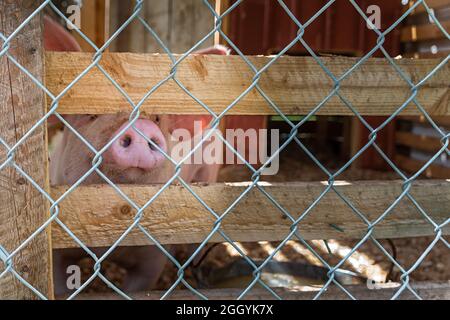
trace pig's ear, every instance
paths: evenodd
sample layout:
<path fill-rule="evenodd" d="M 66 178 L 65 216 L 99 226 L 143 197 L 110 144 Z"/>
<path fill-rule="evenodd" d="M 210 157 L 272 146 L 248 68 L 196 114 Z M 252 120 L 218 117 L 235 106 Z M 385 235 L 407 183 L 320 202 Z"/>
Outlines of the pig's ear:
<path fill-rule="evenodd" d="M 58 23 L 47 15 L 44 15 L 44 46 L 46 50 L 51 51 L 82 51 L 80 46 L 72 35 Z"/>
<path fill-rule="evenodd" d="M 194 52 L 194 54 L 211 55 L 229 55 L 230 53 L 230 49 L 222 45 L 215 45 L 215 46 L 204 49 L 199 50 Z"/>

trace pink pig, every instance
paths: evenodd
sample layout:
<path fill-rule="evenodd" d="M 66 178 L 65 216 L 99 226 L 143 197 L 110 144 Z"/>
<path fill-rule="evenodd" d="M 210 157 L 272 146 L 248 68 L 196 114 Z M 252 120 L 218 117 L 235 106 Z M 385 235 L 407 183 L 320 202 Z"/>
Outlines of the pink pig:
<path fill-rule="evenodd" d="M 103 160 L 99 168 L 112 182 L 124 184 L 143 184 L 164 183 L 175 174 L 175 167 L 157 148 L 170 153 L 173 143 L 168 138 L 173 130 L 182 128 L 192 132 L 194 120 L 207 124 L 210 120 L 209 116 L 156 115 L 146 118 L 139 119 L 133 124 L 147 139 L 143 137 L 130 126 L 102 155 Z M 122 290 L 129 292 L 143 291 L 153 288 L 162 273 L 167 260 L 165 256 L 156 246 L 143 246 L 139 247 L 117 247 L 107 259 L 116 262 L 127 269 L 127 275 Z M 92 166 L 92 161 L 95 155 L 75 134 L 65 127 L 59 140 L 50 156 L 50 166 L 51 184 L 56 185 L 71 185 L 78 181 Z M 74 115 L 64 116 L 65 120 L 98 151 L 121 132 L 128 124 L 129 113 L 109 115 Z M 75 265 L 87 255 L 82 249 L 63 249 L 54 251 L 54 268 L 55 294 L 59 296 L 69 293 L 66 283 L 68 275 L 66 271 L 68 266 Z M 44 41 L 46 50 L 61 51 L 80 51 L 80 47 L 70 34 L 56 22 L 46 16 L 44 20 Z M 186 182 L 214 182 L 217 177 L 219 165 L 188 164 L 182 167 L 181 176 Z M 229 53 L 225 47 L 218 46 L 202 50 L 196 54 L 216 54 L 225 55 Z M 90 184 L 106 182 L 94 171 L 83 183 Z M 93 252 L 99 257 L 109 248 L 92 248 Z M 56 117 L 52 116 L 49 120 L 49 126 L 56 122 Z"/>

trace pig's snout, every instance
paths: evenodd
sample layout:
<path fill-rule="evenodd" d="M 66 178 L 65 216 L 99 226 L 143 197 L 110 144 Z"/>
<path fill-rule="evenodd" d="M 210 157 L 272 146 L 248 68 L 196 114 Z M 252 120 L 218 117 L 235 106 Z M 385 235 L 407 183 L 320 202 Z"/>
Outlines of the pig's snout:
<path fill-rule="evenodd" d="M 139 119 L 133 124 L 148 140 L 143 137 L 132 127 L 125 131 L 111 146 L 105 156 L 113 163 L 120 167 L 125 169 L 132 168 L 138 168 L 146 170 L 150 170 L 158 167 L 164 162 L 165 158 L 163 154 L 149 142 L 150 140 L 162 150 L 167 153 L 167 145 L 163 134 L 158 126 L 152 121 L 144 119 Z M 114 137 L 121 132 L 128 123 L 124 123 L 113 136 Z"/>

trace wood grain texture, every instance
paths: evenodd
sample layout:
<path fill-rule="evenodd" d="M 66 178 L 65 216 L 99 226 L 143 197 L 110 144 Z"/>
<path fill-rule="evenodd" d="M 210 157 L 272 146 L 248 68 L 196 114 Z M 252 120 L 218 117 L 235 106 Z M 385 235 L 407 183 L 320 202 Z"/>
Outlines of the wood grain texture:
<path fill-rule="evenodd" d="M 429 8 L 434 9 L 440 8 L 446 6 L 450 6 L 450 0 L 428 0 L 424 1 L 426 2 Z M 419 4 L 417 8 L 414 10 L 414 14 L 418 14 L 426 11 L 426 9 L 424 5 L 423 4 Z"/>
<path fill-rule="evenodd" d="M 0 171 L 0 245 L 11 253 L 48 219 L 48 204 L 44 197 L 18 172 L 10 166 Z M 21 71 L 10 61 L 4 55 L 0 60 L 0 136 L 12 147 L 44 114 L 45 105 L 43 92 Z M 13 268 L 28 282 L 45 296 L 51 298 L 53 294 L 51 273 L 50 227 L 46 229 L 13 257 Z M 9 53 L 41 82 L 43 78 L 43 63 L 42 22 L 39 14 L 12 40 Z M 46 128 L 43 124 L 15 151 L 14 161 L 44 189 L 48 189 L 48 181 Z M 36 9 L 37 1 L 10 1 L 0 0 L 0 32 L 8 36 Z M 0 299 L 37 299 L 36 295 L 8 273 L 0 281 Z M 3 164 L 7 157 L 5 148 L 0 145 L 0 163 Z M 4 270 L 4 264 L 0 262 L 0 273 Z"/>
<path fill-rule="evenodd" d="M 439 138 L 422 135 L 418 135 L 410 132 L 397 131 L 395 136 L 396 144 L 401 145 L 422 151 L 428 152 L 435 153 L 442 148 L 443 144 L 441 142 Z"/>
<path fill-rule="evenodd" d="M 218 15 L 223 15 L 226 11 L 231 5 L 231 1 L 229 0 L 216 0 L 215 3 L 215 10 Z M 226 15 L 222 20 L 221 30 L 228 36 L 230 35 L 230 14 Z M 216 32 L 214 36 L 214 44 L 221 44 L 226 46 L 230 46 L 229 45 L 225 39 L 221 36 L 219 32 Z"/>
<path fill-rule="evenodd" d="M 144 3 L 144 9 L 145 21 L 151 26 L 154 31 L 158 36 L 162 42 L 170 47 L 171 20 L 170 17 L 171 14 L 170 9 L 170 0 L 151 0 Z M 145 45 L 144 52 L 153 53 L 164 53 L 163 49 L 153 37 L 149 33 L 145 37 Z"/>
<path fill-rule="evenodd" d="M 144 0 L 140 15 L 153 30 L 164 44 L 174 53 L 183 53 L 190 49 L 210 31 L 213 29 L 214 23 L 213 16 L 202 1 L 192 0 Z M 129 26 L 122 31 L 117 40 L 111 44 L 111 51 L 144 53 L 145 52 L 154 53 L 164 53 L 163 49 L 160 45 L 138 19 L 134 19 Z M 122 23 L 130 16 L 135 5 L 134 1 L 114 1 L 112 4 L 112 17 L 111 24 L 113 30 L 117 30 Z M 213 38 L 206 41 L 200 48 L 202 48 L 213 45 Z"/>
<path fill-rule="evenodd" d="M 403 117 L 400 117 L 401 120 L 405 120 L 424 125 L 431 126 L 427 119 L 423 116 L 407 116 Z M 445 116 L 447 117 L 432 117 L 432 118 L 436 125 L 446 128 L 448 130 L 450 130 L 450 116 Z"/>
<path fill-rule="evenodd" d="M 410 26 L 406 26 L 401 29 L 401 42 L 423 41 L 428 40 L 447 39 L 445 34 L 434 24 L 426 24 L 428 25 Z M 439 23 L 441 23 L 442 27 L 446 30 L 450 30 L 450 21 L 443 21 Z"/>
<path fill-rule="evenodd" d="M 190 49 L 214 28 L 214 17 L 202 1 L 190 0 L 172 0 L 171 10 L 170 41 L 170 50 L 174 53 L 184 53 Z M 210 36 L 198 49 L 214 45 L 214 38 Z"/>
<path fill-rule="evenodd" d="M 132 222 L 136 212 L 107 185 L 79 187 L 62 202 L 60 218 L 88 247 L 111 246 Z M 141 224 L 163 244 L 199 243 L 210 233 L 214 226 L 215 219 L 189 192 L 180 186 L 172 186 L 161 194 L 145 212 Z M 222 222 L 222 229 L 235 241 L 247 242 L 258 241 L 276 241 L 284 239 L 289 233 L 291 223 L 269 201 L 260 191 L 253 189 Z M 300 225 L 299 232 L 306 239 L 360 238 L 367 232 L 367 227 L 360 219 L 334 192 L 330 192 L 318 204 Z M 401 182 L 368 181 L 351 183 L 337 182 L 335 187 L 371 221 L 383 213 L 401 192 Z M 374 235 L 378 238 L 390 238 L 433 235 L 433 228 L 420 215 L 409 200 L 405 199 L 374 229 Z M 265 189 L 285 208 L 296 218 L 309 207 L 326 187 L 326 183 L 297 183 L 265 184 Z M 449 218 L 450 192 L 450 181 L 418 181 L 414 183 L 411 193 L 433 219 L 440 223 Z M 217 214 L 222 214 L 246 188 L 246 183 L 227 183 L 207 185 L 194 185 L 193 189 Z M 131 186 L 121 185 L 120 188 L 136 203 L 142 205 L 158 191 L 161 186 Z M 64 233 L 56 225 L 53 229 L 53 243 L 56 248 L 72 247 L 77 245 Z M 139 230 L 126 237 L 122 245 L 144 245 L 150 243 Z M 64 187 L 53 187 L 52 192 L 53 197 L 58 198 L 68 188 Z M 214 235 L 210 242 L 224 242 L 223 237 Z M 445 233 L 450 234 L 450 227 L 446 227 Z"/>
<path fill-rule="evenodd" d="M 80 31 L 90 39 L 98 48 L 102 47 L 109 37 L 110 17 L 110 0 L 91 0 L 89 1 L 84 1 L 81 10 L 81 26 Z M 77 32 L 73 31 L 71 33 L 79 43 L 83 51 L 90 52 L 94 52 L 94 50 Z"/>
<path fill-rule="evenodd" d="M 282 57 L 261 76 L 260 86 L 285 114 L 304 115 L 308 113 L 315 107 L 333 90 L 334 84 L 312 58 L 304 57 Z M 235 99 L 251 85 L 254 75 L 239 56 L 191 56 L 178 66 L 177 77 L 192 93 L 216 112 L 222 111 Z M 411 93 L 410 88 L 395 72 L 386 60 L 374 58 L 369 60 L 354 71 L 350 77 L 341 82 L 341 92 L 362 115 L 390 115 L 406 101 Z M 155 85 L 169 74 L 172 65 L 166 55 L 119 53 L 105 53 L 100 63 L 136 103 Z M 132 111 L 131 107 L 120 93 L 98 69 L 94 68 L 71 89 L 60 101 L 59 112 L 63 114 L 91 114 L 114 113 L 120 111 Z M 46 53 L 46 80 L 48 88 L 55 94 L 59 93 L 92 62 L 92 53 Z M 142 113 L 167 114 L 199 114 L 207 112 L 178 87 L 174 81 L 169 81 L 156 90 L 141 106 Z M 431 115 L 450 115 L 450 64 L 445 64 L 434 76 L 430 78 L 418 92 L 417 99 Z M 254 89 L 229 111 L 226 115 L 259 115 L 276 113 L 267 103 L 259 93 Z M 440 60 L 416 60 L 404 59 L 395 61 L 413 81 L 417 82 L 424 77 L 437 65 Z M 341 75 L 356 63 L 357 59 L 341 57 L 321 58 L 327 67 L 336 75 Z M 326 115 L 352 115 L 351 111 L 336 97 L 332 97 L 317 114 Z M 250 60 L 257 68 L 261 68 L 270 61 L 270 57 L 257 57 L 251 56 Z M 417 108 L 410 104 L 401 115 L 411 115 L 418 114 Z"/>
<path fill-rule="evenodd" d="M 399 168 L 409 173 L 415 173 L 421 169 L 426 163 L 426 162 L 406 157 L 398 154 L 395 158 L 395 162 Z M 435 164 L 431 164 L 425 171 L 422 176 L 429 178 L 440 179 L 450 179 L 450 168 Z"/>
<path fill-rule="evenodd" d="M 425 59 L 432 59 L 438 57 L 445 57 L 449 55 L 450 54 L 450 50 L 442 50 L 435 54 L 431 52 L 422 52 L 424 53 L 414 52 L 406 53 L 402 54 L 403 58 Z"/>
<path fill-rule="evenodd" d="M 396 283 L 391 283 L 387 284 L 379 284 L 377 290 L 369 290 L 366 285 L 346 285 L 345 287 L 356 299 L 363 300 L 386 300 L 391 299 L 400 288 L 400 284 Z M 423 300 L 446 300 L 450 299 L 450 282 L 414 282 L 410 285 L 419 295 Z M 276 288 L 272 288 L 276 293 L 285 300 L 310 300 L 314 298 L 320 289 L 319 287 L 297 287 L 292 289 Z M 209 289 L 200 291 L 211 300 L 229 300 L 236 299 L 242 293 L 244 289 Z M 321 296 L 320 300 L 348 300 L 349 298 L 343 291 L 335 286 L 330 286 L 326 293 Z M 274 298 L 266 289 L 258 288 L 254 288 L 245 296 L 244 300 L 273 300 Z M 187 290 L 176 290 L 167 298 L 170 300 L 198 300 L 199 298 L 191 292 Z M 83 294 L 78 297 L 79 300 L 120 300 L 117 294 L 106 294 Z M 132 295 L 133 298 L 139 300 L 157 300 L 161 298 L 165 292 L 154 292 L 140 293 Z M 397 298 L 400 300 L 414 300 L 416 299 L 407 289 Z"/>

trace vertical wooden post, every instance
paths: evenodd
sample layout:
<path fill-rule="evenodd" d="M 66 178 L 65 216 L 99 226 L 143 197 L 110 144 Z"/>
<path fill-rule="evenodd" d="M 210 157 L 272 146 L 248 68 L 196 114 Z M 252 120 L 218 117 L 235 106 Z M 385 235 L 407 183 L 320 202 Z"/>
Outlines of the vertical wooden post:
<path fill-rule="evenodd" d="M 187 51 L 207 34 L 214 27 L 214 17 L 205 6 L 202 1 L 186 0 L 177 0 L 173 2 L 171 10 L 172 20 L 170 42 L 170 48 L 173 53 L 183 53 Z M 213 45 L 214 41 L 213 36 L 204 42 L 199 48 L 205 48 Z"/>
<path fill-rule="evenodd" d="M 163 49 L 145 29 L 143 25 L 136 19 L 130 25 L 121 32 L 116 41 L 112 42 L 110 47 L 111 51 L 124 52 L 135 52 L 164 53 Z M 170 47 L 171 21 L 170 0 L 146 0 L 140 15 L 152 28 L 163 42 Z M 111 4 L 111 19 L 110 23 L 113 34 L 131 15 L 136 2 L 114 1 Z"/>
<path fill-rule="evenodd" d="M 10 253 L 22 243 L 49 218 L 48 202 L 40 192 L 12 167 L 9 166 L 0 171 L 0 245 Z M 44 93 L 4 55 L 0 60 L 0 136 L 11 148 L 45 113 Z M 50 228 L 38 235 L 13 257 L 13 267 L 26 281 L 46 297 L 53 299 L 51 259 Z M 42 27 L 42 15 L 38 13 L 11 42 L 9 52 L 19 63 L 42 82 L 44 70 Z M 46 128 L 44 124 L 36 129 L 15 152 L 14 161 L 41 187 L 48 190 L 48 160 L 46 134 Z M 0 32 L 6 36 L 12 34 L 22 22 L 34 12 L 40 2 L 23 0 L 12 1 L 0 0 Z M 8 273 L 0 279 L 0 299 L 36 299 L 37 295 Z M 7 152 L 3 145 L 0 145 L 0 163 L 5 163 Z M 4 271 L 4 265 L 0 261 L 0 272 Z M 4 44 L 0 40 L 0 46 Z"/>
<path fill-rule="evenodd" d="M 230 0 L 216 0 L 216 4 L 215 8 L 217 13 L 221 16 L 230 6 Z M 228 14 L 222 21 L 222 30 L 228 37 L 229 33 L 230 23 L 229 24 L 230 17 Z M 227 45 L 226 41 L 222 37 L 219 32 L 216 32 L 214 36 L 214 44 L 218 44 Z"/>
<path fill-rule="evenodd" d="M 92 41 L 100 48 L 109 38 L 110 16 L 110 0 L 91 0 L 87 1 L 84 1 L 81 10 L 81 26 L 80 30 Z M 95 50 L 75 31 L 72 33 L 79 43 L 83 51 L 90 52 Z"/>
<path fill-rule="evenodd" d="M 202 1 L 192 0 L 149 0 L 145 1 L 141 16 L 152 28 L 168 48 L 174 53 L 184 53 L 192 47 L 210 31 L 211 31 L 214 25 L 214 18 Z M 112 43 L 111 50 L 122 52 L 137 52 L 164 53 L 163 49 L 144 28 L 142 24 L 136 19 L 127 28 L 122 31 L 117 40 Z M 114 32 L 131 14 L 134 6 L 133 2 L 122 2 L 116 1 L 111 3 L 111 10 L 112 14 L 111 25 Z M 212 37 L 204 42 L 199 49 L 209 47 L 215 43 Z"/>

